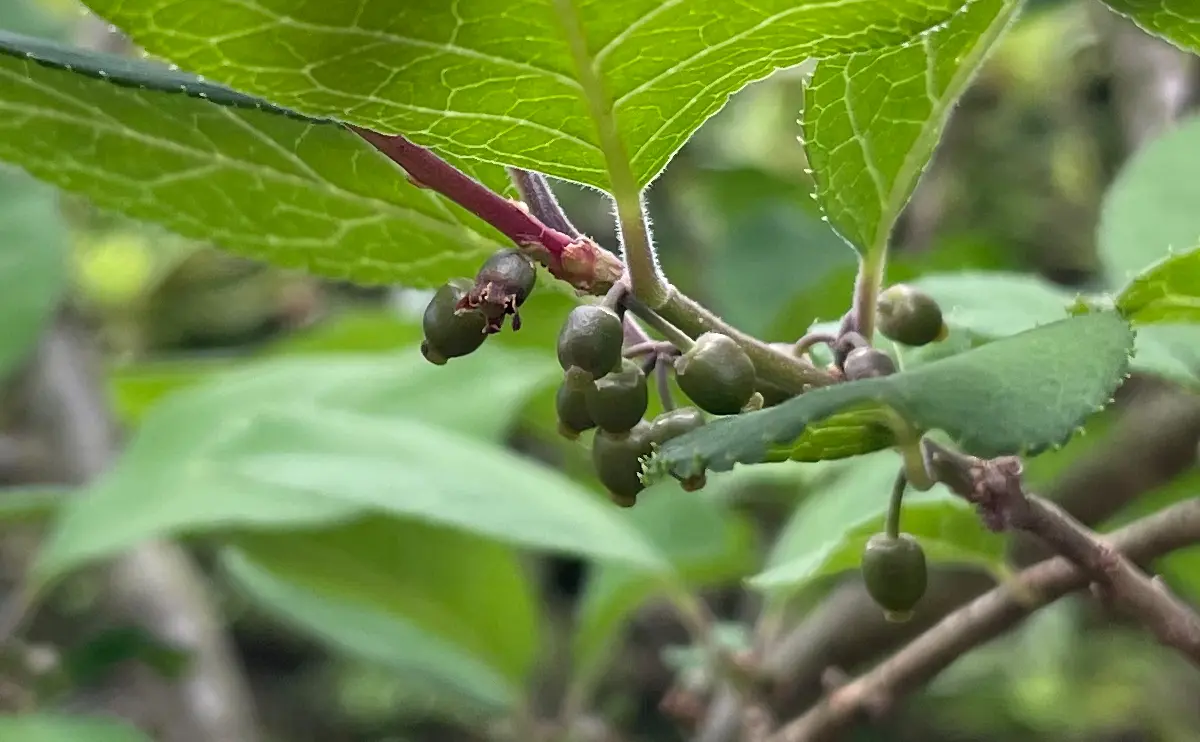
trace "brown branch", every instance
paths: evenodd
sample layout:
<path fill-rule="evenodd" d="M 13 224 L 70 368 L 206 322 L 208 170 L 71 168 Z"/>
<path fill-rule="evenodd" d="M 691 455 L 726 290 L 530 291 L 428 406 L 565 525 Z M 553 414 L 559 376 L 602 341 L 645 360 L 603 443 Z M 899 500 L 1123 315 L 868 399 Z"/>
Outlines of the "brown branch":
<path fill-rule="evenodd" d="M 523 203 L 507 199 L 456 168 L 425 147 L 420 146 L 399 135 L 386 135 L 350 125 L 351 130 L 400 166 L 414 185 L 435 191 L 483 219 L 544 265 L 552 275 L 587 293 L 603 296 L 621 277 L 625 269 L 621 259 L 585 236 L 575 237 L 546 225 Z"/>
<path fill-rule="evenodd" d="M 1065 557 L 1053 557 L 1021 572 L 1008 584 L 997 587 L 949 615 L 873 670 L 829 693 L 822 701 L 775 733 L 768 742 L 815 742 L 830 739 L 872 709 L 891 707 L 900 697 L 921 687 L 965 653 L 1000 634 L 1036 610 L 1073 591 L 1086 587 L 1093 577 Z M 1200 497 L 1171 506 L 1109 535 L 1110 546 L 1125 559 L 1142 562 L 1200 542 Z"/>
<path fill-rule="evenodd" d="M 1200 616 L 1172 595 L 1161 581 L 1153 581 L 1098 536 L 1052 503 L 1025 491 L 1022 479 L 1022 466 L 1019 457 L 1009 456 L 986 460 L 953 451 L 925 438 L 921 443 L 926 467 L 934 478 L 944 483 L 955 493 L 977 506 L 986 523 L 995 530 L 1015 529 L 1033 533 L 1090 574 L 1115 603 L 1129 610 L 1163 643 L 1178 650 L 1200 666 Z"/>

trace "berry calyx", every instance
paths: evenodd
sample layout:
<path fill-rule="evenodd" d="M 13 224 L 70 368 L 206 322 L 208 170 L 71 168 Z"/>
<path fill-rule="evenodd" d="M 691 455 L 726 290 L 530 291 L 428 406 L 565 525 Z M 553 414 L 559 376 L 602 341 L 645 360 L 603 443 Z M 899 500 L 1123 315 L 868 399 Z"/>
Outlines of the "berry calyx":
<path fill-rule="evenodd" d="M 593 440 L 592 455 L 593 465 L 600 481 L 606 488 L 614 502 L 623 507 L 632 507 L 636 502 L 637 495 L 646 487 L 641 480 L 642 458 L 651 455 L 652 443 L 649 435 L 650 425 L 642 420 L 624 435 L 614 435 L 601 430 L 597 431 Z"/>
<path fill-rule="evenodd" d="M 577 440 L 579 434 L 597 426 L 587 410 L 586 392 L 592 385 L 591 381 L 581 385 L 575 384 L 569 379 L 565 379 L 556 392 L 556 411 L 558 419 L 558 432 L 569 440 Z"/>
<path fill-rule="evenodd" d="M 877 306 L 877 323 L 879 331 L 886 337 L 901 344 L 918 347 L 943 339 L 948 331 L 939 305 L 931 296 L 906 284 L 894 284 L 879 295 Z"/>
<path fill-rule="evenodd" d="M 750 400 L 755 391 L 757 380 L 754 365 L 746 353 L 731 337 L 715 332 L 708 332 L 701 335 L 695 342 L 675 363 L 676 378 L 680 388 L 698 407 L 714 415 L 730 415 L 739 413 Z"/>
<path fill-rule="evenodd" d="M 895 362 L 885 353 L 877 349 L 868 347 L 860 347 L 853 350 L 847 355 L 843 368 L 845 378 L 850 381 L 879 377 L 888 376 L 896 372 Z"/>
<path fill-rule="evenodd" d="M 911 618 L 914 608 L 925 593 L 927 585 L 927 568 L 925 554 L 918 541 L 910 534 L 902 533 L 895 537 L 882 533 L 878 533 L 870 538 L 863 553 L 861 569 L 866 589 L 876 603 L 882 607 L 888 620 L 900 622 Z"/>
<path fill-rule="evenodd" d="M 647 410 L 649 398 L 645 373 L 637 363 L 629 359 L 623 359 L 620 368 L 596 380 L 585 392 L 586 409 L 590 417 L 600 429 L 613 434 L 624 434 L 641 421 Z"/>
<path fill-rule="evenodd" d="M 604 376 L 620 364 L 624 334 L 621 320 L 613 309 L 597 304 L 578 305 L 569 313 L 559 334 L 557 344 L 557 356 L 563 370 L 568 372 L 573 368 L 578 368 L 597 379 Z"/>
<path fill-rule="evenodd" d="M 438 289 L 423 313 L 422 324 L 424 335 L 420 350 L 425 358 L 436 365 L 444 365 L 448 359 L 467 355 L 478 349 L 488 337 L 485 332 L 486 320 L 479 311 L 458 309 L 459 304 L 473 286 L 466 278 L 457 278 L 449 281 Z"/>
<path fill-rule="evenodd" d="M 518 309 L 528 297 L 536 283 L 536 265 L 518 249 L 510 248 L 495 252 L 479 269 L 472 288 L 459 302 L 459 309 L 478 309 L 486 319 L 486 333 L 493 334 L 501 331 L 505 316 L 512 315 L 512 326 L 514 331 L 521 329 L 521 321 Z"/>

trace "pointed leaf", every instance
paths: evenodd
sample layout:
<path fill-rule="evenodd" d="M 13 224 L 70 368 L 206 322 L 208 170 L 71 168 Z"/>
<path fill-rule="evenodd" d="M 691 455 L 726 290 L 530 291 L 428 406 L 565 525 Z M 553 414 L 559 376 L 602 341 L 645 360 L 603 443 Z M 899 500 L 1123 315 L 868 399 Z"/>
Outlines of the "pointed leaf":
<path fill-rule="evenodd" d="M 8 742 L 78 742 L 83 739 L 89 742 L 151 742 L 148 737 L 129 724 L 112 718 L 56 715 L 39 713 L 24 715 L 0 717 L 0 738 Z"/>
<path fill-rule="evenodd" d="M 1200 249 L 1194 249 L 1189 252 L 1171 255 L 1148 268 L 1134 278 L 1118 295 L 1116 301 L 1117 309 L 1135 325 L 1183 323 L 1200 324 Z"/>
<path fill-rule="evenodd" d="M 1104 0 L 1105 4 L 1121 15 L 1128 17 L 1144 30 L 1164 38 L 1184 49 L 1200 53 L 1200 7 L 1184 2 L 1172 2 L 1172 0 Z"/>
<path fill-rule="evenodd" d="M 706 470 L 726 471 L 738 463 L 757 463 L 767 458 L 771 449 L 789 445 L 804 433 L 808 425 L 847 408 L 877 412 L 878 427 L 886 430 L 884 412 L 888 407 L 920 430 L 944 430 L 972 454 L 983 456 L 1036 452 L 1065 441 L 1088 416 L 1105 406 L 1126 375 L 1133 344 L 1133 330 L 1116 312 L 1103 312 L 1068 318 L 894 375 L 819 388 L 771 408 L 714 421 L 663 446 L 650 463 L 650 471 L 667 470 L 684 478 Z"/>
<path fill-rule="evenodd" d="M 460 697 L 462 705 L 496 713 L 510 708 L 520 699 L 539 650 L 540 631 L 534 594 L 516 554 L 506 546 L 455 530 L 386 518 L 372 518 L 328 529 L 239 535 L 225 563 L 237 583 L 254 599 L 284 620 L 344 651 L 387 666 L 414 681 Z"/>
<path fill-rule="evenodd" d="M 150 62 L 77 50 L 0 31 L 0 159 L 17 165 L 42 180 L 84 196 L 100 206 L 160 225 L 191 238 L 210 240 L 237 254 L 363 283 L 401 282 L 414 286 L 432 286 L 454 275 L 473 275 L 481 261 L 507 241 L 483 221 L 429 191 L 411 186 L 400 169 L 360 138 L 334 122 L 303 117 Z M 491 166 L 473 171 L 496 189 L 507 187 L 504 170 Z"/>
<path fill-rule="evenodd" d="M 897 46 L 950 18 L 964 4 L 962 0 L 863 0 L 851 4 L 798 0 L 774 0 L 753 4 L 717 0 L 595 2 L 591 0 L 464 0 L 453 3 L 408 3 L 391 0 L 313 3 L 302 0 L 255 0 L 234 4 L 218 0 L 88 0 L 90 8 L 128 32 L 139 45 L 191 71 L 311 115 L 328 116 L 387 133 L 400 132 L 449 154 L 520 166 L 607 189 L 614 157 L 640 187 L 649 183 L 701 123 L 721 108 L 730 94 L 780 68 L 832 54 Z"/>
<path fill-rule="evenodd" d="M 899 48 L 850 54 L 820 60 L 806 90 L 802 123 L 804 144 L 816 185 L 816 195 L 832 226 L 858 249 L 872 253 L 885 248 L 896 218 L 908 201 L 935 148 L 949 112 L 996 41 L 1008 25 L 1020 3 L 1015 0 L 975 0 L 944 26 L 923 35 L 915 43 Z"/>
<path fill-rule="evenodd" d="M 728 483 L 712 480 L 702 493 L 685 493 L 673 482 L 653 487 L 639 496 L 638 506 L 627 511 L 625 516 L 671 563 L 673 574 L 659 578 L 618 564 L 605 564 L 589 576 L 586 589 L 579 604 L 573 642 L 573 671 L 576 676 L 588 676 L 599 670 L 610 656 L 611 647 L 627 616 L 647 599 L 664 590 L 667 581 L 674 581 L 679 588 L 690 589 L 733 581 L 749 573 L 754 567 L 758 552 L 754 526 L 722 501 L 719 492 Z M 737 472 L 726 475 L 738 479 Z"/>
<path fill-rule="evenodd" d="M 496 431 L 516 412 L 517 395 L 491 385 L 511 374 L 509 385 L 523 377 L 552 381 L 555 365 L 549 356 L 482 351 L 472 386 L 441 386 L 439 380 L 460 358 L 445 367 L 433 367 L 412 347 L 402 355 L 312 356 L 267 361 L 174 395 L 150 413 L 118 464 L 64 511 L 37 562 L 38 579 L 49 580 L 88 561 L 109 556 L 144 539 L 175 534 L 289 528 L 339 522 L 373 513 L 454 527 L 516 544 L 622 561 L 653 570 L 665 566 L 643 539 L 616 517 L 615 508 L 561 474 L 462 431 L 473 426 Z M 533 383 L 522 379 L 515 387 L 529 391 Z"/>
<path fill-rule="evenodd" d="M 844 470 L 823 489 L 810 495 L 796 510 L 778 539 L 764 571 L 750 579 L 751 586 L 770 593 L 798 591 L 819 578 L 855 569 L 859 566 L 863 549 L 871 536 L 883 530 L 893 481 L 901 464 L 901 457 L 893 451 L 882 451 L 840 467 Z M 1005 537 L 987 530 L 982 524 L 974 508 L 939 484 L 927 492 L 910 492 L 905 496 L 901 522 L 902 530 L 918 538 L 930 563 L 973 564 L 991 568 L 1004 562 Z"/>

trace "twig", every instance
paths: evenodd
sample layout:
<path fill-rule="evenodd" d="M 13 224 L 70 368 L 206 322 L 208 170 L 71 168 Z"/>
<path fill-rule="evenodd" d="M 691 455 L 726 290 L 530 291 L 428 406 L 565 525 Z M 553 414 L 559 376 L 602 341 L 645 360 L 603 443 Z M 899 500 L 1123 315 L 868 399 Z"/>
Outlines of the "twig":
<path fill-rule="evenodd" d="M 489 223 L 520 247 L 526 249 L 556 277 L 587 293 L 603 295 L 622 277 L 624 266 L 621 259 L 585 236 L 573 237 L 549 226 L 517 202 L 505 198 L 454 167 L 431 151 L 413 143 L 401 135 L 385 135 L 369 130 L 351 126 L 351 130 L 399 165 L 416 185 L 434 190 Z"/>
<path fill-rule="evenodd" d="M 573 225 L 551 189 L 545 176 L 540 173 L 509 167 L 508 172 L 523 201 L 533 216 L 547 226 L 577 240 L 581 235 L 580 231 Z"/>
<path fill-rule="evenodd" d="M 1093 532 L 1085 527 L 1060 508 L 1024 490 L 1020 458 L 1010 456 L 987 460 L 953 451 L 925 438 L 922 442 L 922 452 L 930 474 L 947 485 L 952 491 L 977 506 L 986 523 L 995 530 L 1018 529 L 1035 534 L 1083 569 L 1105 588 L 1114 602 L 1128 609 L 1164 644 L 1175 648 L 1200 666 L 1200 616 L 1172 595 L 1161 582 L 1153 581 Z"/>
<path fill-rule="evenodd" d="M 1011 582 L 993 589 L 949 615 L 880 665 L 827 695 L 822 701 L 775 733 L 768 742 L 814 742 L 830 739 L 855 721 L 861 713 L 880 703 L 893 705 L 903 695 L 915 691 L 972 648 L 994 638 L 1036 610 L 1073 591 L 1086 587 L 1093 577 L 1065 557 L 1053 557 L 1018 573 Z M 1200 499 L 1191 499 L 1160 511 L 1109 535 L 1112 548 L 1131 561 L 1142 562 L 1200 542 Z"/>

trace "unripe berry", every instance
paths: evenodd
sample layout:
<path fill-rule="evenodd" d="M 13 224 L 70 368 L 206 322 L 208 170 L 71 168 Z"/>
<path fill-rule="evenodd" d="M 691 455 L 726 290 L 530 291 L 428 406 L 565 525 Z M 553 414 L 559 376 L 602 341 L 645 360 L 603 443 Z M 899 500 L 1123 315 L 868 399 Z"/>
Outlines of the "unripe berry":
<path fill-rule="evenodd" d="M 714 415 L 726 415 L 737 414 L 749 402 L 755 391 L 757 380 L 754 365 L 743 349 L 731 337 L 715 332 L 707 332 L 697 338 L 693 346 L 675 361 L 676 380 L 681 390 L 700 408 Z"/>
<path fill-rule="evenodd" d="M 943 339 L 947 330 L 940 307 L 932 297 L 921 291 L 905 284 L 894 284 L 879 295 L 877 306 L 877 322 L 879 331 L 886 337 L 901 344 L 918 347 Z"/>
<path fill-rule="evenodd" d="M 575 307 L 568 315 L 559 334 L 557 344 L 557 357 L 564 371 L 579 368 L 597 380 L 620 365 L 624 334 L 621 320 L 613 310 L 598 304 L 587 304 Z"/>
<path fill-rule="evenodd" d="M 468 355 L 480 347 L 487 338 L 485 331 L 486 320 L 480 312 L 472 310 L 457 310 L 458 304 L 471 288 L 471 282 L 463 277 L 451 280 L 439 288 L 425 309 L 422 321 L 424 340 L 421 346 L 422 354 L 432 363 L 443 365 L 450 358 Z"/>
<path fill-rule="evenodd" d="M 641 421 L 647 410 L 649 398 L 645 373 L 637 363 L 628 359 L 624 359 L 619 370 L 611 372 L 594 382 L 585 392 L 586 409 L 591 418 L 599 428 L 613 434 L 619 434 L 627 432 Z"/>
<path fill-rule="evenodd" d="M 600 481 L 608 490 L 614 502 L 624 507 L 632 507 L 636 502 L 637 496 L 645 487 L 641 480 L 641 458 L 652 454 L 652 443 L 649 436 L 650 425 L 642 420 L 626 434 L 615 436 L 598 429 L 593 439 L 592 458 L 594 467 Z"/>
<path fill-rule="evenodd" d="M 861 347 L 853 350 L 849 353 L 843 367 L 845 378 L 850 381 L 891 375 L 897 370 L 890 356 L 880 350 L 868 347 Z"/>
<path fill-rule="evenodd" d="M 871 537 L 866 546 L 862 558 L 861 569 L 866 589 L 874 601 L 883 608 L 888 619 L 894 621 L 904 621 L 910 618 L 914 608 L 925 593 L 927 585 L 927 570 L 925 554 L 921 546 L 912 535 L 903 533 L 893 539 L 885 533 L 878 533 Z"/>

